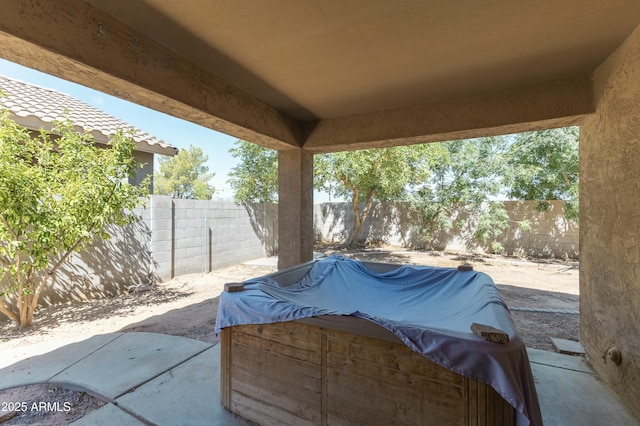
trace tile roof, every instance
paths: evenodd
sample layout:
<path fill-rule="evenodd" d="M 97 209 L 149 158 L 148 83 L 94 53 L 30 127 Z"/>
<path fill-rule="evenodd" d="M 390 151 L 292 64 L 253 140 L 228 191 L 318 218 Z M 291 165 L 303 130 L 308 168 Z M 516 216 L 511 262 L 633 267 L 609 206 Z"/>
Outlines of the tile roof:
<path fill-rule="evenodd" d="M 66 110 L 69 118 L 74 125 L 92 134 L 97 142 L 105 143 L 120 129 L 133 130 L 133 139 L 138 150 L 158 154 L 173 156 L 178 152 L 176 148 L 150 134 L 144 132 L 123 121 L 66 94 L 50 89 L 27 83 L 0 75 L 0 90 L 6 95 L 0 98 L 0 107 L 8 109 L 14 114 L 14 120 L 21 125 L 34 130 L 39 130 L 40 128 L 51 129 L 53 122 L 63 119 L 63 115 Z"/>

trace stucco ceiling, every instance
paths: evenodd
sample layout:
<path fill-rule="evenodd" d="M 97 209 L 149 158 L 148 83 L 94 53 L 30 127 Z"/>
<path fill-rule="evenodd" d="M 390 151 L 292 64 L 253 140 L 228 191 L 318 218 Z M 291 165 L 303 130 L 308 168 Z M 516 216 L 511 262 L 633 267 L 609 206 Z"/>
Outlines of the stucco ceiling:
<path fill-rule="evenodd" d="M 640 2 L 636 0 L 500 0 L 414 1 L 362 0 L 315 1 L 193 0 L 189 1 L 149 0 L 134 2 L 127 0 L 89 0 L 92 4 L 134 27 L 144 34 L 207 68 L 247 92 L 298 120 L 325 119 L 474 94 L 593 71 L 640 22 Z"/>
<path fill-rule="evenodd" d="M 277 149 L 303 148 L 315 152 L 405 144 L 498 134 L 575 124 L 594 111 L 591 82 L 592 73 L 640 24 L 640 0 L 263 0 L 36 0 L 28 2 L 0 0 L 0 56 L 244 139 Z"/>

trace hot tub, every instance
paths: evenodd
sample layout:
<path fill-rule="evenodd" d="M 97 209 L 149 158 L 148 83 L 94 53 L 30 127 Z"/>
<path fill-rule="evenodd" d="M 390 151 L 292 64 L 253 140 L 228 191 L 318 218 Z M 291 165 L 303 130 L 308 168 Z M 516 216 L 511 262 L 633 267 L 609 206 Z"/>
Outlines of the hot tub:
<path fill-rule="evenodd" d="M 247 281 L 221 296 L 216 327 L 221 333 L 221 398 L 223 406 L 234 413 L 263 425 L 408 424 L 512 425 L 542 424 L 534 385 L 524 344 L 515 331 L 509 313 L 491 279 L 485 274 L 448 268 L 421 267 L 361 262 L 334 256 Z M 508 337 L 508 343 L 489 342 L 471 332 L 471 323 L 479 323 L 503 331 Z"/>

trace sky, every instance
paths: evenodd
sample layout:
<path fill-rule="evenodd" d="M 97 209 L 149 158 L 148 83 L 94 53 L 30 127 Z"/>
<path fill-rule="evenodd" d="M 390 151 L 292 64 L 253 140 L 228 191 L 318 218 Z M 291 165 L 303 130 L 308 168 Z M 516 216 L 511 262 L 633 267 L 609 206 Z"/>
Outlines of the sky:
<path fill-rule="evenodd" d="M 69 95 L 128 123 L 135 127 L 164 141 L 179 149 L 185 149 L 192 145 L 201 148 L 208 157 L 207 167 L 216 174 L 210 182 L 216 189 L 216 193 L 213 198 L 219 200 L 232 200 L 233 194 L 231 189 L 227 182 L 229 172 L 238 162 L 228 151 L 233 145 L 237 138 L 149 109 L 104 93 L 4 60 L 0 58 L 0 74 L 4 76 L 39 86 L 56 90 Z"/>

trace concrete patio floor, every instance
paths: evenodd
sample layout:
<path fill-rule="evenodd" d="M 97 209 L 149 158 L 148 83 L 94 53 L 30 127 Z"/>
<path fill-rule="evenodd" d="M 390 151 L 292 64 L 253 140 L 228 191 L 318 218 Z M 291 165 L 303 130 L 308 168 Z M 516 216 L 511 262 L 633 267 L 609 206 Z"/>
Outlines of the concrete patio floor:
<path fill-rule="evenodd" d="M 85 391 L 107 402 L 103 407 L 76 421 L 74 425 L 221 425 L 248 425 L 253 423 L 244 420 L 223 409 L 220 403 L 219 346 L 191 339 L 152 333 L 115 333 L 95 336 L 85 340 L 69 343 L 61 342 L 0 352 L 0 390 L 29 384 L 52 383 Z M 538 350 L 528 349 L 545 425 L 636 425 L 640 424 L 622 405 L 617 397 L 597 377 L 583 358 Z"/>

